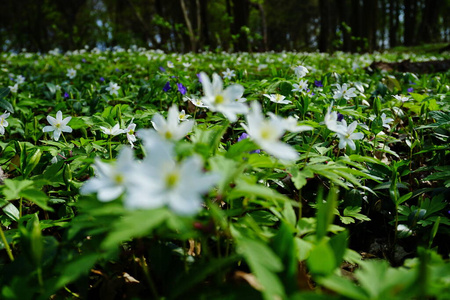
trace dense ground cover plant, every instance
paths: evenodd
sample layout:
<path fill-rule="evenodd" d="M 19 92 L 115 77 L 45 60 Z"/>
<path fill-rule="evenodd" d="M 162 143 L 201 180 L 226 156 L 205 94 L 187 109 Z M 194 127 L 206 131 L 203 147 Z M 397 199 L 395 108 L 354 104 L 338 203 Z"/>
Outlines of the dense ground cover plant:
<path fill-rule="evenodd" d="M 210 53 L 179 55 L 141 49 L 126 50 L 119 48 L 104 52 L 91 48 L 63 54 L 2 53 L 0 80 L 0 107 L 6 112 L 0 116 L 1 216 L 1 299 L 129 298 L 146 299 L 208 298 L 299 299 L 388 299 L 428 298 L 446 299 L 450 298 L 449 231 L 449 158 L 450 86 L 447 73 L 433 74 L 388 73 L 367 69 L 373 60 L 427 59 L 431 57 L 394 53 L 366 55 L 303 53 L 226 54 Z"/>

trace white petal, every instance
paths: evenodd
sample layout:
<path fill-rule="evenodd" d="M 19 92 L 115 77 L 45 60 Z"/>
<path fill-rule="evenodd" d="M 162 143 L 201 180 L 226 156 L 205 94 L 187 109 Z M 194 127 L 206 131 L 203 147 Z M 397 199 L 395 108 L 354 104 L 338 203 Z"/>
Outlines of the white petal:
<path fill-rule="evenodd" d="M 104 202 L 111 201 L 118 198 L 124 191 L 124 187 L 122 186 L 108 186 L 110 187 L 106 187 L 99 190 L 97 196 L 98 200 Z"/>
<path fill-rule="evenodd" d="M 51 126 L 46 126 L 43 128 L 43 132 L 50 132 L 55 130 L 55 127 Z"/>

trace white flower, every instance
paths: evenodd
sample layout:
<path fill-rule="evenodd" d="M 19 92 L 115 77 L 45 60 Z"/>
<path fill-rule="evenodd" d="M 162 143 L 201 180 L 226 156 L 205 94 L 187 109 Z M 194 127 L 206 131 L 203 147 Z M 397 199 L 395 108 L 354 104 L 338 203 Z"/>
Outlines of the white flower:
<path fill-rule="evenodd" d="M 136 209 L 156 208 L 166 206 L 177 214 L 184 215 L 192 215 L 198 212 L 201 208 L 202 198 L 202 194 L 207 193 L 218 180 L 218 176 L 214 174 L 207 174 L 202 171 L 203 164 L 200 158 L 195 156 L 189 158 L 182 162 L 177 162 L 174 158 L 173 144 L 168 142 L 160 137 L 153 130 L 146 130 L 143 135 L 139 132 L 143 139 L 144 145 L 147 155 L 143 162 L 139 171 L 132 176 L 134 184 L 129 190 L 129 194 L 124 203 L 127 208 Z"/>
<path fill-rule="evenodd" d="M 308 81 L 306 80 L 299 80 L 301 81 L 297 84 L 293 84 L 294 89 L 291 90 L 294 92 L 300 92 L 304 90 L 307 90 L 308 88 Z"/>
<path fill-rule="evenodd" d="M 246 114 L 248 111 L 248 107 L 243 103 L 235 101 L 243 96 L 244 89 L 241 85 L 235 84 L 228 86 L 224 91 L 223 86 L 223 82 L 219 75 L 215 73 L 212 75 L 213 79 L 212 83 L 207 75 L 203 72 L 200 72 L 200 77 L 204 92 L 204 97 L 201 98 L 202 102 L 212 111 L 218 111 L 225 115 L 231 122 L 235 122 L 237 119 L 237 114 Z"/>
<path fill-rule="evenodd" d="M 267 114 L 273 119 L 278 118 L 279 121 L 283 126 L 286 131 L 293 132 L 299 132 L 313 130 L 313 127 L 306 125 L 298 125 L 298 120 L 296 117 L 290 116 L 287 118 L 283 118 L 278 116 L 271 112 Z"/>
<path fill-rule="evenodd" d="M 285 96 L 284 96 L 280 94 L 265 94 L 263 95 L 269 99 L 269 100 L 278 104 L 288 104 L 292 102 L 289 100 L 285 100 Z"/>
<path fill-rule="evenodd" d="M 16 83 L 20 85 L 21 84 L 25 82 L 25 77 L 21 75 L 18 75 L 16 78 Z"/>
<path fill-rule="evenodd" d="M 7 119 L 10 115 L 10 113 L 5 112 L 4 114 L 0 115 L 0 134 L 2 134 L 2 136 L 5 132 L 5 128 L 8 127 L 9 124 L 7 120 L 6 122 L 6 117 Z"/>
<path fill-rule="evenodd" d="M 43 128 L 43 132 L 49 132 L 53 131 L 53 140 L 58 141 L 60 136 L 62 132 L 66 132 L 70 133 L 72 132 L 72 128 L 66 124 L 73 118 L 69 116 L 63 119 L 62 111 L 58 111 L 56 114 L 56 119 L 51 116 L 47 116 L 47 120 L 50 124 L 50 126 L 46 126 Z"/>
<path fill-rule="evenodd" d="M 391 123 L 395 120 L 391 118 L 387 118 L 386 114 L 384 113 L 382 113 L 381 117 L 380 115 L 382 122 L 382 126 L 389 130 L 390 130 L 390 123 Z M 373 121 L 375 120 L 376 116 L 373 116 L 369 117 L 370 120 Z"/>
<path fill-rule="evenodd" d="M 134 118 L 133 118 L 128 126 L 124 131 L 126 133 L 128 142 L 131 144 L 131 148 L 135 147 L 134 146 L 134 142 L 136 142 L 136 138 L 135 134 L 136 124 L 133 123 Z"/>
<path fill-rule="evenodd" d="M 355 93 L 356 89 L 354 88 L 349 88 L 347 84 L 345 82 L 342 86 L 339 84 L 333 84 L 338 88 L 334 91 L 334 95 L 333 98 L 335 99 L 339 99 L 343 98 L 347 100 L 357 96 L 356 95 Z"/>
<path fill-rule="evenodd" d="M 75 78 L 77 73 L 77 71 L 75 69 L 71 68 L 67 70 L 67 72 L 66 76 L 70 78 L 71 79 Z"/>
<path fill-rule="evenodd" d="M 118 122 L 114 127 L 110 128 L 107 128 L 103 126 L 100 126 L 101 131 L 105 134 L 115 136 L 121 134 L 125 132 L 123 129 L 120 129 L 120 126 Z"/>
<path fill-rule="evenodd" d="M 132 174 L 135 174 L 135 163 L 133 159 L 133 153 L 131 149 L 125 146 L 120 152 L 115 164 L 105 163 L 96 158 L 94 165 L 96 176 L 86 181 L 80 190 L 80 194 L 89 194 L 97 191 L 97 199 L 103 202 L 111 201 L 117 198 L 125 192 L 126 188 L 132 184 L 131 178 Z"/>
<path fill-rule="evenodd" d="M 359 140 L 363 138 L 364 137 L 363 133 L 359 132 L 355 133 L 354 132 L 357 126 L 357 121 L 352 122 L 347 128 L 347 124 L 345 120 L 342 120 L 342 125 L 341 125 L 345 130 L 345 134 L 340 133 L 342 132 L 337 132 L 336 134 L 339 138 L 340 139 L 339 144 L 339 148 L 341 149 L 345 148 L 347 144 L 348 144 L 351 149 L 354 150 L 356 149 L 356 146 L 353 140 Z"/>
<path fill-rule="evenodd" d="M 18 83 L 16 83 L 16 84 L 12 86 L 8 86 L 9 90 L 10 88 L 11 93 L 15 94 L 16 93 L 18 92 Z"/>
<path fill-rule="evenodd" d="M 174 68 L 174 64 L 170 61 L 167 62 L 167 67 L 170 68 Z"/>
<path fill-rule="evenodd" d="M 324 118 L 324 122 L 328 129 L 334 132 L 344 135 L 346 134 L 346 130 L 347 128 L 342 125 L 342 123 L 337 121 L 338 116 L 336 111 L 331 112 L 332 106 L 332 104 L 328 109 L 328 110 Z"/>
<path fill-rule="evenodd" d="M 262 114 L 261 106 L 258 102 L 254 101 L 251 105 L 252 110 L 247 115 L 247 124 L 240 123 L 252 140 L 268 153 L 280 159 L 289 160 L 296 160 L 298 157 L 298 153 L 290 146 L 280 141 L 281 138 L 285 132 L 285 123 L 281 121 L 281 119 L 277 117 L 272 117 L 266 120 Z"/>
<path fill-rule="evenodd" d="M 233 76 L 234 78 L 236 75 L 234 70 L 230 70 L 228 67 L 227 70 L 223 72 L 222 73 L 224 78 L 229 79 L 227 80 L 231 80 Z"/>
<path fill-rule="evenodd" d="M 56 86 L 55 84 L 55 88 L 57 91 L 61 91 L 61 86 L 57 84 Z"/>
<path fill-rule="evenodd" d="M 298 78 L 302 78 L 309 72 L 307 68 L 302 66 L 298 66 L 294 68 L 294 71 L 296 75 Z"/>
<path fill-rule="evenodd" d="M 180 121 L 187 121 L 190 116 L 191 115 L 187 115 L 185 112 L 185 110 L 181 110 L 183 111 L 179 112 L 178 119 Z"/>
<path fill-rule="evenodd" d="M 177 141 L 181 139 L 187 135 L 191 130 L 194 124 L 194 121 L 190 120 L 180 123 L 179 120 L 179 111 L 176 105 L 173 105 L 169 110 L 167 118 L 167 121 L 158 113 L 154 115 L 151 122 L 156 131 L 164 138 L 168 140 L 173 140 Z"/>
<path fill-rule="evenodd" d="M 111 96 L 112 95 L 118 96 L 118 91 L 120 88 L 117 83 L 111 82 L 109 83 L 109 87 L 106 88 L 107 92 L 108 90 Z"/>
<path fill-rule="evenodd" d="M 412 99 L 409 98 L 409 97 L 401 95 L 393 95 L 394 98 L 402 102 L 406 102 Z"/>
<path fill-rule="evenodd" d="M 191 65 L 191 63 L 182 63 L 182 64 L 185 68 L 189 68 Z"/>

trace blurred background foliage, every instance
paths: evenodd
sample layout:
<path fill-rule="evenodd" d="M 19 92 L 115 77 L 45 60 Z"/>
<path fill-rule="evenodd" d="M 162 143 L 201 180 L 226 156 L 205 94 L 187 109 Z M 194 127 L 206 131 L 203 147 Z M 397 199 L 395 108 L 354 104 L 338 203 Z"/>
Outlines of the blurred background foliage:
<path fill-rule="evenodd" d="M 85 0 L 1 0 L 0 5 L 0 40 L 3 51 L 21 51 L 24 47 L 28 51 L 46 52 L 52 49 L 70 50 L 79 49 L 85 46 L 105 48 L 119 45 L 126 48 L 133 45 L 170 51 L 183 52 L 204 50 L 245 51 L 289 50 L 330 52 L 338 50 L 349 52 L 367 52 L 400 46 L 411 46 L 429 43 L 450 43 L 450 0 L 301 0 Z"/>

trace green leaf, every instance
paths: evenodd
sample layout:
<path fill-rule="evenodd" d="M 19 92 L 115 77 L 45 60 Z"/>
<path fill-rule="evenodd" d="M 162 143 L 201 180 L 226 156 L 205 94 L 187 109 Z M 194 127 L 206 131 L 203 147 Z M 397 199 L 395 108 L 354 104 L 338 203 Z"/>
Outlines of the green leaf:
<path fill-rule="evenodd" d="M 32 185 L 34 181 L 28 180 L 7 179 L 4 181 L 6 188 L 2 190 L 5 197 L 5 200 L 14 200 L 20 198 L 20 197 L 19 193 L 24 189 Z"/>
<path fill-rule="evenodd" d="M 156 209 L 152 210 L 133 211 L 124 216 L 114 224 L 111 232 L 105 239 L 101 245 L 101 248 L 107 250 L 118 246 L 121 242 L 151 234 L 152 230 L 162 224 L 170 215 L 169 211 L 166 209 Z"/>
<path fill-rule="evenodd" d="M 1 108 L 8 111 L 8 112 L 13 113 L 14 113 L 14 109 L 11 103 L 6 100 L 2 98 L 0 98 L 0 108 Z"/>
<path fill-rule="evenodd" d="M 330 245 L 326 239 L 322 239 L 320 243 L 318 244 L 312 249 L 308 258 L 306 261 L 309 269 L 312 274 L 318 276 L 326 276 L 332 273 L 336 267 L 336 262 L 335 255 Z"/>
<path fill-rule="evenodd" d="M 43 209 L 47 211 L 53 211 L 53 209 L 47 205 L 49 198 L 45 193 L 40 190 L 39 190 L 32 188 L 28 188 L 21 190 L 19 193 L 20 196 L 34 203 Z"/>
<path fill-rule="evenodd" d="M 300 190 L 302 187 L 306 185 L 308 177 L 309 178 L 310 178 L 314 177 L 314 173 L 310 170 L 309 169 L 299 170 L 296 168 L 294 167 L 290 169 L 290 174 L 292 175 L 291 179 L 294 184 L 296 188 Z"/>
<path fill-rule="evenodd" d="M 358 286 L 354 283 L 344 278 L 340 277 L 336 275 L 332 275 L 325 278 L 319 278 L 317 279 L 320 284 L 333 291 L 351 299 L 358 300 L 369 300 L 369 298 L 362 288 Z"/>
<path fill-rule="evenodd" d="M 328 195 L 327 200 L 324 204 L 322 197 L 321 192 L 318 193 L 317 200 L 317 209 L 316 218 L 317 218 L 316 237 L 317 241 L 319 241 L 326 236 L 329 226 L 332 222 L 334 218 L 334 211 L 337 205 L 337 200 L 338 192 L 337 188 L 334 187 L 330 189 Z"/>
<path fill-rule="evenodd" d="M 72 282 L 82 275 L 87 275 L 96 262 L 99 257 L 98 253 L 86 253 L 74 258 L 70 261 L 64 264 L 60 264 L 59 266 L 62 266 L 62 270 L 61 270 L 55 285 L 59 289 Z"/>
<path fill-rule="evenodd" d="M 4 207 L 2 208 L 4 213 L 10 218 L 14 221 L 16 221 L 17 223 L 18 219 L 19 221 L 20 215 L 19 211 L 11 202 Z"/>

